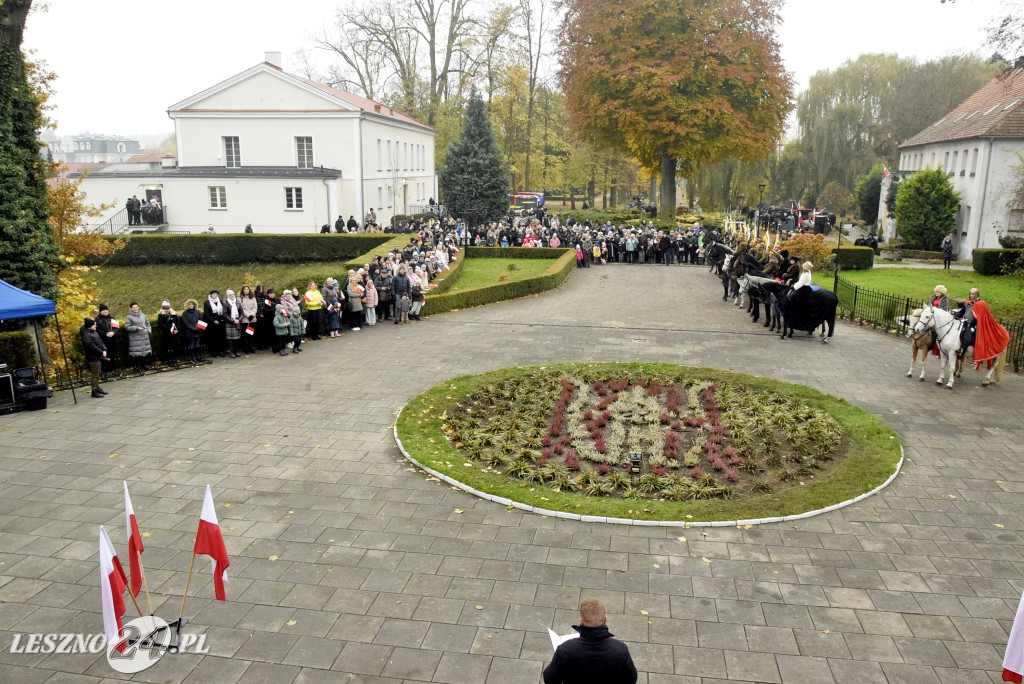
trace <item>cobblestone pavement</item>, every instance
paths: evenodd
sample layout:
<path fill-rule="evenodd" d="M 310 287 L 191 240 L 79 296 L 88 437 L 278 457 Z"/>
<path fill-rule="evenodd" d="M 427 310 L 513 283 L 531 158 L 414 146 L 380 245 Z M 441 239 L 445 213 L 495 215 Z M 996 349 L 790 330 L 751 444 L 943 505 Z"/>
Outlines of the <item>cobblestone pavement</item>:
<path fill-rule="evenodd" d="M 96 557 L 98 526 L 104 523 L 125 558 L 122 480 L 127 478 L 147 548 L 143 557 L 158 616 L 177 617 L 204 486 L 211 483 L 231 559 L 228 603 L 214 602 L 209 562 L 197 561 L 186 612 L 193 631 L 206 633 L 209 655 L 168 655 L 134 679 L 157 682 L 422 682 L 536 684 L 552 652 L 545 629 L 568 632 L 581 597 L 596 596 L 608 607 L 611 631 L 628 642 L 646 684 L 713 682 L 995 682 L 1022 585 L 1021 503 L 1024 410 L 1022 378 L 1010 375 L 998 388 L 980 388 L 981 373 L 968 373 L 954 391 L 904 378 L 910 353 L 905 340 L 842 324 L 829 346 L 802 336 L 782 342 L 720 299 L 718 282 L 700 268 L 607 266 L 577 272 L 558 290 L 545 295 L 449 314 L 398 328 L 389 324 L 310 344 L 304 354 L 219 361 L 213 366 L 112 383 L 106 399 L 58 397 L 47 411 L 0 418 L 0 682 L 115 682 L 104 655 L 11 654 L 14 633 L 102 631 Z M 452 376 L 508 366 L 576 360 L 655 361 L 719 367 L 806 384 L 850 400 L 898 431 L 908 456 L 903 474 L 884 493 L 842 510 L 796 523 L 700 531 L 581 523 L 512 511 L 427 480 L 402 461 L 389 430 L 395 412 L 412 396 Z"/>

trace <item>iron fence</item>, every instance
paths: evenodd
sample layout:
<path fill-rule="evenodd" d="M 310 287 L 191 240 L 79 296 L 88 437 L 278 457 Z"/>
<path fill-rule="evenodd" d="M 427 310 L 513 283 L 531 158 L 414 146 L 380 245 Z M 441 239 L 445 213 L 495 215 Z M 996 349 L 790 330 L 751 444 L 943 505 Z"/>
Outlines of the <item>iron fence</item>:
<path fill-rule="evenodd" d="M 903 333 L 907 332 L 910 316 L 915 309 L 921 308 L 924 302 L 915 298 L 874 290 L 856 285 L 839 276 L 836 285 L 836 293 L 842 310 L 841 315 L 853 321 L 896 332 Z M 1007 363 L 1012 364 L 1015 371 L 1019 371 L 1024 364 L 1024 324 L 998 321 L 1010 333 L 1010 341 L 1007 353 Z"/>

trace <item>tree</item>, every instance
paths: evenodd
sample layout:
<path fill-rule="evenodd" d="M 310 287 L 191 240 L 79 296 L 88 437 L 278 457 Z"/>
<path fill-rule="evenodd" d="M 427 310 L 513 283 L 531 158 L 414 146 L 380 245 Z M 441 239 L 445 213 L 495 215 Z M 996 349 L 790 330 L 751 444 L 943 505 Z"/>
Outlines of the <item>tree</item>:
<path fill-rule="evenodd" d="M 647 168 L 660 170 L 661 182 L 660 215 L 674 217 L 677 168 L 688 178 L 697 169 L 734 157 L 750 164 L 770 154 L 783 130 L 791 98 L 791 82 L 782 65 L 775 33 L 780 0 L 564 0 L 565 13 L 561 32 L 559 80 L 568 99 L 573 125 L 582 136 L 604 147 L 612 147 L 634 156 Z"/>
<path fill-rule="evenodd" d="M 548 0 L 520 0 L 520 14 L 525 32 L 525 39 L 528 76 L 527 91 L 526 145 L 524 171 L 524 190 L 533 190 L 531 182 L 531 152 L 535 105 L 537 97 L 538 77 L 543 50 L 543 42 L 548 31 L 549 14 L 546 20 Z M 533 5 L 537 2 L 536 11 Z"/>
<path fill-rule="evenodd" d="M 950 182 L 946 172 L 936 169 L 927 169 L 915 173 L 902 182 L 896 197 L 895 211 L 897 222 L 897 232 L 904 240 L 927 250 L 937 250 L 943 239 L 954 230 L 960 201 L 960 197 Z"/>
<path fill-rule="evenodd" d="M 816 199 L 816 207 L 823 209 L 827 209 L 839 216 L 846 216 L 854 202 L 854 197 L 848 190 L 837 182 L 833 181 L 826 185 Z"/>
<path fill-rule="evenodd" d="M 57 249 L 47 223 L 45 174 L 47 165 L 39 153 L 40 145 L 38 134 L 43 120 L 41 110 L 49 91 L 45 88 L 33 88 L 27 76 L 21 45 L 25 21 L 31 6 L 31 0 L 6 0 L 0 4 L 0 278 L 18 287 L 53 300 L 58 295 L 55 272 Z"/>
<path fill-rule="evenodd" d="M 855 189 L 855 196 L 857 205 L 860 211 L 860 219 L 872 225 L 876 222 L 881 198 L 881 191 L 883 176 L 883 168 L 881 164 L 876 164 L 870 172 L 858 179 Z"/>
<path fill-rule="evenodd" d="M 485 106 L 478 92 L 474 88 L 468 102 L 461 136 L 450 145 L 439 175 L 439 183 L 442 199 L 453 216 L 466 219 L 471 211 L 475 211 L 479 221 L 497 221 L 507 213 L 509 184 L 508 173 L 495 139 Z"/>

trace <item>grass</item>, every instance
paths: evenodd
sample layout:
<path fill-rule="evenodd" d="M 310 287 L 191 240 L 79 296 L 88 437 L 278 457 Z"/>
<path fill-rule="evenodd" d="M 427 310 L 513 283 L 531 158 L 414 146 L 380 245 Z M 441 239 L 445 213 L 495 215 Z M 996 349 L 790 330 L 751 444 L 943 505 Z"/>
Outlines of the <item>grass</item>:
<path fill-rule="evenodd" d="M 950 299 L 950 308 L 954 307 L 953 299 L 967 299 L 971 287 L 977 287 L 996 318 L 1010 317 L 1010 309 L 1022 299 L 1020 286 L 1013 278 L 1005 276 L 983 276 L 974 271 L 901 268 L 875 268 L 870 270 L 842 271 L 839 275 L 846 280 L 860 286 L 875 290 L 914 298 L 924 302 L 928 300 L 938 284 L 946 285 Z M 833 283 L 833 274 L 822 272 L 814 275 L 815 283 L 831 291 Z"/>
<path fill-rule="evenodd" d="M 469 462 L 448 442 L 441 429 L 443 413 L 454 409 L 463 396 L 480 385 L 500 381 L 530 368 L 509 368 L 479 375 L 459 377 L 442 383 L 410 400 L 396 424 L 398 434 L 407 452 L 422 464 L 481 491 L 545 509 L 589 515 L 651 520 L 701 521 L 750 519 L 789 515 L 821 508 L 853 498 L 883 483 L 893 472 L 900 458 L 899 441 L 890 429 L 866 412 L 841 399 L 820 393 L 808 387 L 713 369 L 684 368 L 691 377 L 703 379 L 728 378 L 772 391 L 783 392 L 829 412 L 842 424 L 848 436 L 847 454 L 827 478 L 804 486 L 796 486 L 776 493 L 728 500 L 686 501 L 679 502 L 588 497 L 575 493 L 557 492 L 542 485 L 528 483 L 487 470 L 480 464 Z M 625 371 L 678 372 L 680 367 L 663 364 L 587 364 L 588 369 L 606 369 L 609 377 L 620 377 Z M 572 363 L 553 367 L 573 370 Z"/>
<path fill-rule="evenodd" d="M 474 288 L 496 284 L 500 282 L 513 282 L 536 277 L 545 271 L 554 263 L 555 259 L 498 259 L 474 258 L 465 260 L 461 274 L 456 283 L 451 286 L 448 292 L 457 292 Z M 516 267 L 510 270 L 510 266 Z"/>

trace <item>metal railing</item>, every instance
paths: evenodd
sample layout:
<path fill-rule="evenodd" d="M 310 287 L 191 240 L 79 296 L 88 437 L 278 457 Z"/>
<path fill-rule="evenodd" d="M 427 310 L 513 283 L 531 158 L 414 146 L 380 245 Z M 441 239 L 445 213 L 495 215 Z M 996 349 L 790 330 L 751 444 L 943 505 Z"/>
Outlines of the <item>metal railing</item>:
<path fill-rule="evenodd" d="M 842 315 L 850 320 L 902 333 L 907 332 L 910 315 L 914 310 L 922 307 L 923 303 L 920 299 L 896 294 L 878 291 L 859 286 L 839 277 L 836 281 L 836 292 L 842 311 Z M 998 321 L 1010 333 L 1010 342 L 1007 351 L 1007 363 L 1012 365 L 1015 371 L 1019 371 L 1024 364 L 1024 324 Z"/>
<path fill-rule="evenodd" d="M 100 227 L 101 233 L 111 235 L 125 232 L 129 226 L 129 217 L 127 208 L 123 208 L 106 221 Z"/>

